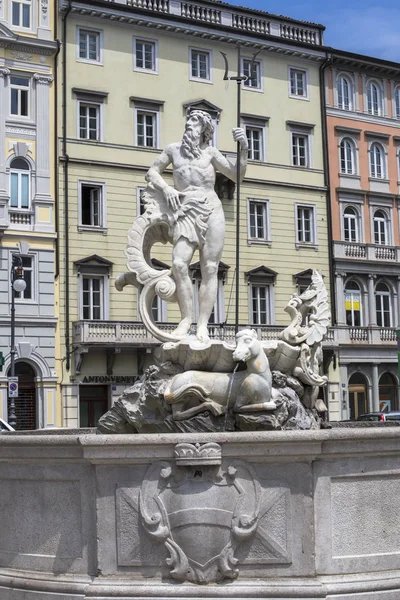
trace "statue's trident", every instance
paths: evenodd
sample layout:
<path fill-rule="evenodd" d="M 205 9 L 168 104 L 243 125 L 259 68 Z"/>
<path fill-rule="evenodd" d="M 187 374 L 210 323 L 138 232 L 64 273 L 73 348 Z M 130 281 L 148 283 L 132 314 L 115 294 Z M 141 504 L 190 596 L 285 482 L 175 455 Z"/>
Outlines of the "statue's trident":
<path fill-rule="evenodd" d="M 240 154 L 241 150 L 240 143 L 237 141 L 236 184 L 236 264 L 235 268 L 236 276 L 236 296 L 235 319 L 235 333 L 238 333 L 239 321 L 239 285 L 240 281 L 239 276 L 239 245 L 240 241 L 239 237 L 240 233 Z M 221 51 L 225 64 L 224 80 L 235 80 L 237 83 L 237 127 L 241 127 L 241 92 L 242 82 L 252 79 L 255 64 L 255 60 L 260 50 L 253 55 L 249 70 L 249 75 L 242 75 L 241 63 L 240 42 L 237 45 L 237 75 L 229 76 L 229 68 L 228 59 L 225 53 Z"/>

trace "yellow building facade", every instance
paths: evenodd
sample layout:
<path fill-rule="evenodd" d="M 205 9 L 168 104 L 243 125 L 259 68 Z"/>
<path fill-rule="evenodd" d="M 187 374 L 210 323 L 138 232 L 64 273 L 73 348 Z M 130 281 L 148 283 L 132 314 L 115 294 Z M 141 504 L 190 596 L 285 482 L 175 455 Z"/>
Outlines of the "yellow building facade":
<path fill-rule="evenodd" d="M 172 0 L 137 0 L 108 3 L 92 0 L 60 4 L 59 29 L 62 44 L 58 93 L 60 101 L 59 122 L 60 278 L 60 344 L 63 426 L 93 426 L 112 401 L 148 365 L 156 342 L 145 330 L 139 316 L 137 292 L 133 288 L 118 292 L 114 286 L 115 278 L 126 270 L 124 251 L 127 244 L 127 232 L 134 218 L 140 213 L 140 197 L 148 168 L 166 145 L 182 138 L 186 117 L 194 107 L 208 111 L 215 125 L 214 143 L 226 156 L 236 156 L 231 131 L 236 125 L 236 82 L 224 80 L 225 65 L 222 51 L 227 57 L 231 76 L 237 73 L 237 43 L 241 43 L 241 71 L 251 77 L 242 87 L 241 120 L 249 141 L 249 166 L 241 189 L 240 222 L 239 321 L 256 327 L 262 339 L 273 339 L 288 321 L 284 308 L 290 296 L 310 283 L 310 267 L 322 270 L 329 289 L 329 251 L 320 100 L 320 68 L 326 56 L 322 48 L 322 27 L 249 10 L 208 2 L 194 4 Z M 219 275 L 219 293 L 210 334 L 232 340 L 235 311 L 236 212 L 234 186 L 218 174 L 216 188 L 225 210 L 227 234 Z M 160 303 L 154 309 L 158 320 L 170 328 L 178 319 L 177 306 Z M 154 259 L 169 266 L 172 249 L 164 247 L 156 249 Z M 196 254 L 191 268 L 195 301 L 200 277 Z M 257 54 L 251 71 L 251 60 Z"/>
<path fill-rule="evenodd" d="M 54 72 L 58 46 L 54 39 L 55 8 L 53 3 L 42 0 L 11 0 L 0 4 L 0 262 L 1 277 L 0 326 L 2 343 L 1 348 L 5 361 L 0 377 L 0 416 L 7 420 L 9 413 L 7 378 L 10 370 L 11 316 L 11 272 L 13 257 L 23 266 L 26 289 L 16 294 L 15 349 L 15 373 L 19 378 L 19 397 L 15 399 L 18 429 L 34 429 L 38 427 L 49 427 L 61 424 L 61 413 L 56 394 L 57 384 L 55 346 L 55 337 L 57 321 L 55 310 L 55 227 L 56 223 L 55 200 L 55 133 Z"/>

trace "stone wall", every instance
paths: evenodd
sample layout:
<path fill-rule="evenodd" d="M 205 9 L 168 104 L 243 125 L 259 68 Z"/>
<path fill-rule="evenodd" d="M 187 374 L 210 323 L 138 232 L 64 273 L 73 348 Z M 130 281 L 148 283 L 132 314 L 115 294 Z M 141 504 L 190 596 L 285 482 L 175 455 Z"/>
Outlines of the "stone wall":
<path fill-rule="evenodd" d="M 393 600 L 400 595 L 399 544 L 400 430 L 396 427 L 379 429 L 221 434 L 104 436 L 77 432 L 50 435 L 2 434 L 0 438 L 0 509 L 3 516 L 0 540 L 0 597 L 5 600 L 56 600 L 170 598 L 316 598 L 371 600 Z"/>

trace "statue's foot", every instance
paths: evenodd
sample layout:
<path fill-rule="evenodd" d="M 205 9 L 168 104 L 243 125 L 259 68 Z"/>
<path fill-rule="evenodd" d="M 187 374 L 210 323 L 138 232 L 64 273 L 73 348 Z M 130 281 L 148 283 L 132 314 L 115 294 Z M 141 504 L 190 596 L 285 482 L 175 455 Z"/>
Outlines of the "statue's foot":
<path fill-rule="evenodd" d="M 178 340 L 183 339 L 189 333 L 191 326 L 191 319 L 189 318 L 184 318 L 179 324 L 176 329 L 172 332 L 172 336 Z"/>
<path fill-rule="evenodd" d="M 210 338 L 208 333 L 208 329 L 206 325 L 198 325 L 197 328 L 196 332 L 196 336 L 199 341 L 203 343 L 207 343 L 210 342 Z"/>

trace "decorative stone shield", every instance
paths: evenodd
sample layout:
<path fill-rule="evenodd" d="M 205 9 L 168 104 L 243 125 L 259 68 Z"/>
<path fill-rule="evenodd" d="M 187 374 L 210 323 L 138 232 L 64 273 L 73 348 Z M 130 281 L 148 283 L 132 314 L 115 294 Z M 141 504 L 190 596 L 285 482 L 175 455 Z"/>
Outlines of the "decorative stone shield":
<path fill-rule="evenodd" d="M 145 477 L 140 491 L 139 504 L 143 524 L 148 534 L 164 543 L 169 555 L 166 562 L 174 579 L 181 581 L 189 581 L 200 584 L 213 582 L 227 578 L 234 579 L 238 574 L 238 560 L 235 556 L 235 550 L 241 542 L 251 537 L 256 532 L 260 510 L 260 486 L 251 467 L 242 461 L 231 461 L 226 467 L 217 465 L 202 465 L 179 467 L 169 462 L 157 462 L 150 466 Z"/>

